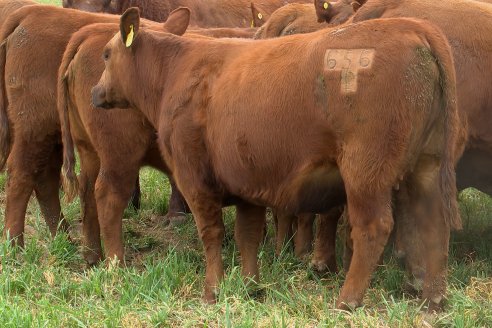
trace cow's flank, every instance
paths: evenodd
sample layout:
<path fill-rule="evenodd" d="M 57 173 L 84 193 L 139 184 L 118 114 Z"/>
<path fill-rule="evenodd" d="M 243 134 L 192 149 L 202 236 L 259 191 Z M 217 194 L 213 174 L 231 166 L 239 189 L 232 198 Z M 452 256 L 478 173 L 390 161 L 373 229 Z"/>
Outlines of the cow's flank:
<path fill-rule="evenodd" d="M 128 49 L 118 33 L 105 48 L 105 71 L 91 93 L 95 106 L 111 107 L 126 102 L 141 110 L 158 131 L 160 149 L 192 211 L 204 246 L 206 260 L 205 299 L 213 302 L 223 271 L 221 247 L 224 228 L 221 216 L 224 200 L 237 199 L 237 237 L 244 275 L 258 280 L 257 251 L 263 236 L 264 205 L 290 212 L 324 212 L 337 205 L 330 196 L 337 190 L 345 190 L 354 247 L 353 259 L 336 306 L 343 308 L 359 305 L 393 225 L 391 206 L 394 188 L 403 180 L 417 190 L 412 210 L 427 209 L 421 213 L 428 229 L 442 231 L 439 242 L 427 241 L 426 246 L 430 255 L 423 296 L 432 303 L 439 303 L 445 292 L 447 249 L 450 225 L 459 223 L 453 162 L 458 126 L 454 67 L 447 40 L 432 25 L 410 19 L 388 19 L 355 24 L 340 30 L 327 30 L 265 41 L 229 40 L 194 40 L 140 29 Z M 340 79 L 330 79 L 331 72 L 325 70 L 325 54 L 328 49 L 375 49 L 371 69 L 358 71 L 357 92 L 341 93 Z M 139 23 L 134 19 L 122 19 L 121 25 L 124 30 Z M 300 196 L 306 191 L 315 195 L 318 202 Z"/>

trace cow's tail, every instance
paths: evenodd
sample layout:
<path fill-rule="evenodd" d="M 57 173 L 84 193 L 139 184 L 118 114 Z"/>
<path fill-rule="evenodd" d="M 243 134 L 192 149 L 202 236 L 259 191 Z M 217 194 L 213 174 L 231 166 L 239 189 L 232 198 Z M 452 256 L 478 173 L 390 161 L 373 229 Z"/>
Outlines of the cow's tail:
<path fill-rule="evenodd" d="M 451 229 L 462 229 L 462 223 L 458 205 L 455 168 L 457 162 L 463 151 L 466 140 L 465 120 L 460 120 L 456 95 L 456 76 L 451 48 L 442 32 L 436 27 L 430 26 L 426 24 L 429 30 L 426 39 L 435 58 L 438 67 L 442 98 L 441 112 L 438 118 L 444 125 L 444 151 L 441 163 L 439 177 L 439 185 L 441 193 L 443 215 L 447 223 L 449 223 Z"/>
<path fill-rule="evenodd" d="M 74 144 L 71 132 L 69 116 L 69 88 L 68 84 L 72 61 L 78 50 L 80 42 L 78 42 L 72 38 L 66 48 L 58 73 L 57 100 L 57 107 L 60 121 L 63 147 L 63 157 L 62 178 L 62 182 L 65 195 L 64 197 L 67 202 L 71 202 L 75 198 L 78 193 L 78 182 L 75 170 L 76 159 L 75 157 Z"/>
<path fill-rule="evenodd" d="M 8 115 L 7 110 L 8 106 L 8 102 L 6 93 L 5 78 L 5 68 L 6 56 L 7 40 L 3 40 L 0 44 L 0 171 L 2 171 L 4 167 L 10 152 L 10 129 Z"/>

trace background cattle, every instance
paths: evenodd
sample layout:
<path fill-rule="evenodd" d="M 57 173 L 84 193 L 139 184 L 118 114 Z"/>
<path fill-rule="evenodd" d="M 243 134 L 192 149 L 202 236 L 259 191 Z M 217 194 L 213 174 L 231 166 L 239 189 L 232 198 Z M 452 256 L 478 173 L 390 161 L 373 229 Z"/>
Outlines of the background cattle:
<path fill-rule="evenodd" d="M 416 190 L 412 198 L 414 207 L 407 210 L 426 209 L 417 217 L 426 223 L 424 228 L 439 231 L 439 240 L 425 240 L 428 252 L 425 260 L 428 265 L 423 297 L 434 306 L 438 306 L 446 290 L 445 278 L 449 229 L 460 224 L 457 207 L 453 160 L 458 142 L 459 122 L 456 109 L 454 69 L 449 47 L 444 37 L 430 25 L 408 20 L 383 20 L 355 25 L 342 29 L 256 43 L 183 39 L 169 35 L 159 36 L 138 29 L 138 11 L 131 10 L 122 16 L 119 33 L 105 47 L 106 68 L 92 95 L 94 105 L 107 108 L 133 103 L 158 130 L 160 149 L 192 211 L 204 246 L 206 259 L 205 300 L 214 302 L 219 282 L 223 275 L 221 246 L 224 230 L 220 211 L 226 200 L 236 202 L 236 238 L 241 254 L 243 275 L 258 280 L 257 257 L 265 204 L 294 212 L 324 212 L 334 205 L 329 203 L 344 188 L 347 193 L 348 209 L 354 243 L 354 256 L 336 306 L 343 308 L 359 305 L 392 227 L 391 201 L 393 188 L 402 180 Z M 360 65 L 378 74 L 362 74 L 356 79 L 348 79 L 347 72 L 336 73 L 338 60 L 353 55 L 348 49 L 356 49 Z M 268 68 L 271 74 L 258 80 L 256 73 Z M 155 68 L 156 61 L 164 72 L 148 76 Z M 293 87 L 298 92 L 290 93 L 285 85 Z M 307 131 L 306 135 L 293 134 L 292 131 Z M 395 84 L 394 80 L 404 81 L 402 86 Z M 364 88 L 357 89 L 358 83 L 365 84 Z M 121 67 L 128 68 L 123 75 Z"/>
<path fill-rule="evenodd" d="M 180 7 L 188 7 L 192 13 L 190 26 L 206 27 L 256 27 L 260 26 L 255 24 L 255 18 L 261 20 L 258 17 L 266 18 L 279 7 L 292 2 L 311 2 L 311 0 L 259 0 L 255 1 L 254 10 L 251 0 L 63 0 L 63 7 L 70 8 L 93 12 L 103 12 L 115 14 L 121 14 L 127 9 L 131 7 L 139 7 L 142 17 L 156 21 L 165 21 L 171 11 Z M 252 16 L 252 9 L 256 14 L 254 19 Z"/>
<path fill-rule="evenodd" d="M 138 175 L 138 170 L 145 165 L 150 165 L 163 171 L 168 172 L 157 148 L 155 131 L 142 114 L 133 110 L 120 110 L 112 112 L 95 112 L 90 101 L 90 90 L 97 82 L 104 69 L 104 63 L 100 54 L 105 45 L 118 30 L 118 25 L 101 24 L 87 26 L 73 34 L 67 46 L 59 71 L 58 104 L 64 148 L 64 165 L 65 187 L 67 191 L 76 189 L 74 142 L 77 146 L 81 164 L 81 195 L 85 208 L 94 211 L 97 204 L 106 256 L 124 259 L 122 235 L 122 217 L 132 186 L 132 178 Z M 185 32 L 184 22 L 189 21 L 190 11 L 186 8 L 179 8 L 172 12 L 163 29 L 180 35 Z M 183 219 L 183 214 L 175 212 L 183 209 L 183 205 L 178 203 L 184 201 L 179 197 L 172 197 L 167 217 L 172 223 Z M 195 29 L 190 32 L 193 37 L 204 37 L 199 34 L 214 34 L 219 30 L 231 37 L 235 29 Z M 90 263 L 96 262 L 101 256 L 100 242 L 96 242 L 96 257 Z M 99 235 L 99 229 L 92 234 Z"/>
<path fill-rule="evenodd" d="M 0 3 L 0 24 L 5 20 L 8 15 L 17 9 L 23 6 L 28 5 L 37 4 L 36 2 L 29 0 L 1 0 Z"/>
<path fill-rule="evenodd" d="M 327 27 L 326 24 L 319 24 L 316 20 L 316 12 L 312 5 L 313 4 L 302 4 L 293 3 L 284 6 L 276 10 L 265 23 L 257 32 L 255 36 L 256 39 L 264 39 L 287 35 L 313 32 L 322 28 Z"/>
<path fill-rule="evenodd" d="M 72 33 L 89 24 L 99 22 L 118 22 L 119 16 L 85 13 L 80 11 L 38 5 L 22 7 L 7 17 L 0 31 L 0 40 L 5 40 L 0 48 L 1 85 L 2 98 L 0 110 L 7 119 L 2 122 L 4 135 L 0 139 L 1 158 L 7 158 L 8 181 L 6 187 L 6 200 L 4 234 L 9 233 L 11 239 L 22 245 L 23 241 L 24 221 L 28 201 L 34 189 L 41 211 L 53 236 L 59 227 L 66 230 L 67 226 L 62 218 L 59 199 L 60 171 L 62 163 L 62 150 L 60 126 L 56 105 L 57 74 L 63 53 Z M 91 233 L 99 229 L 94 207 L 83 210 L 84 240 L 91 247 L 98 244 L 99 235 Z M 39 29 L 39 17 L 43 17 L 44 29 Z M 145 25 L 156 24 L 146 20 Z"/>
<path fill-rule="evenodd" d="M 72 36 L 68 44 L 59 69 L 58 104 L 64 150 L 64 188 L 66 192 L 75 191 L 78 185 L 75 173 L 75 159 L 73 145 L 75 140 L 80 160 L 80 196 L 86 218 L 93 216 L 84 223 L 85 236 L 92 236 L 87 243 L 86 260 L 92 265 L 102 258 L 101 242 L 99 236 L 101 231 L 106 255 L 124 260 L 124 246 L 122 240 L 122 216 L 131 195 L 134 181 L 141 166 L 150 165 L 166 173 L 170 172 L 163 162 L 156 145 L 156 133 L 144 117 L 136 111 L 126 110 L 104 113 L 96 113 L 90 102 L 90 90 L 96 83 L 104 68 L 101 56 L 102 48 L 118 30 L 118 24 L 101 24 L 86 26 Z M 162 27 L 152 26 L 152 28 L 176 34 L 184 34 L 182 19 L 188 23 L 190 14 L 188 8 L 179 8 L 170 14 L 169 18 Z M 186 206 L 178 191 L 171 198 L 167 218 L 171 224 L 186 219 L 182 211 Z M 170 183 L 175 188 L 174 182 Z"/>

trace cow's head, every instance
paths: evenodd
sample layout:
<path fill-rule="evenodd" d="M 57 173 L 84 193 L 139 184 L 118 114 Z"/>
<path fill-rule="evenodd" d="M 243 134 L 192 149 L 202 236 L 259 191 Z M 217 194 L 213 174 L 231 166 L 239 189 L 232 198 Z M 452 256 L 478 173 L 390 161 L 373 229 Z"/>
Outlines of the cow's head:
<path fill-rule="evenodd" d="M 314 8 L 308 4 L 292 3 L 281 7 L 272 13 L 272 14 L 265 24 L 257 31 L 254 37 L 256 39 L 265 39 L 294 34 L 309 33 L 324 27 L 324 26 L 315 21 L 316 14 Z"/>
<path fill-rule="evenodd" d="M 111 0 L 62 0 L 62 4 L 64 8 L 70 8 L 88 12 L 113 12 L 111 5 Z"/>
<path fill-rule="evenodd" d="M 140 21 L 139 8 L 133 7 L 125 11 L 120 20 L 120 32 L 113 37 L 104 48 L 103 53 L 103 57 L 105 64 L 105 69 L 98 83 L 92 90 L 92 100 L 94 107 L 105 108 L 125 108 L 129 107 L 130 103 L 128 96 L 134 92 L 138 92 L 138 87 L 131 78 L 138 76 L 136 60 L 143 45 L 139 37 Z M 172 12 L 163 27 L 165 32 L 180 35 L 184 34 L 189 23 L 190 17 L 190 9 L 181 7 Z"/>
<path fill-rule="evenodd" d="M 264 24 L 267 19 L 267 17 L 265 17 L 265 13 L 262 13 L 260 9 L 256 7 L 254 3 L 252 2 L 251 1 L 252 18 L 251 25 L 252 29 L 254 27 L 260 27 Z"/>
<path fill-rule="evenodd" d="M 338 25 L 343 23 L 347 21 L 367 0 L 339 0 L 335 2 L 331 2 L 327 0 L 314 0 L 314 2 L 317 18 L 318 16 L 318 22 L 325 22 Z"/>

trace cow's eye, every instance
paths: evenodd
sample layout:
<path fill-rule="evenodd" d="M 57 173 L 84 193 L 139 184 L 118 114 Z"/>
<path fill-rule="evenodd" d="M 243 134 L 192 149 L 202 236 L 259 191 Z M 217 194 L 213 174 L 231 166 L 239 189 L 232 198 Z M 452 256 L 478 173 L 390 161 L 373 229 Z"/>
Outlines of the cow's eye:
<path fill-rule="evenodd" d="M 105 49 L 105 51 L 103 53 L 103 60 L 105 61 L 109 60 L 111 52 L 110 53 L 110 49 Z"/>

